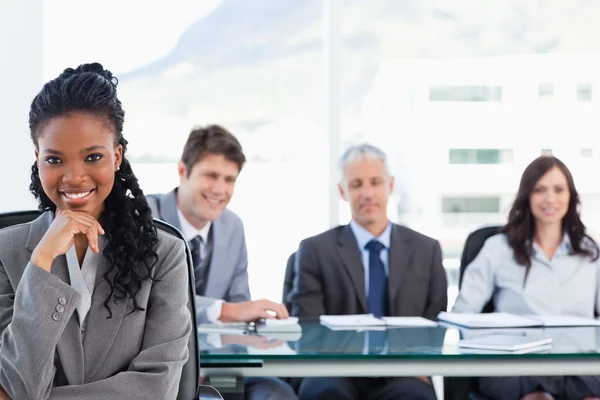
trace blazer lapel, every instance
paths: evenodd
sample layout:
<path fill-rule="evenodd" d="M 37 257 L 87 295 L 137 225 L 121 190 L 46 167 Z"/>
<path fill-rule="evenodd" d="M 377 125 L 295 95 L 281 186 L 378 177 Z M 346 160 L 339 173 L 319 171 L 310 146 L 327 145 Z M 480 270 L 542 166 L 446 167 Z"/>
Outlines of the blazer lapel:
<path fill-rule="evenodd" d="M 391 315 L 397 315 L 397 308 L 396 296 L 402 281 L 403 276 L 408 268 L 414 252 L 414 248 L 411 247 L 410 238 L 404 234 L 401 227 L 393 223 L 392 227 L 389 257 L 388 299 L 389 302 Z"/>
<path fill-rule="evenodd" d="M 177 188 L 159 198 L 159 203 L 161 219 L 181 230 L 181 227 L 177 211 Z"/>
<path fill-rule="evenodd" d="M 95 287 L 92 296 L 92 301 L 87 320 L 87 328 L 83 345 L 83 351 L 85 363 L 84 380 L 86 383 L 92 381 L 106 357 L 116 337 L 131 301 L 128 297 L 118 300 L 116 304 L 112 297 L 108 304 L 113 316 L 109 318 L 108 310 L 104 306 L 104 301 L 109 297 L 111 289 L 109 284 L 104 277 L 105 273 L 111 269 L 101 250 L 100 254 L 94 254 L 94 261 L 97 265 L 97 271 Z M 109 275 L 110 280 L 114 276 L 115 271 L 111 271 Z M 101 244 L 100 249 L 104 248 Z"/>
<path fill-rule="evenodd" d="M 31 253 L 39 243 L 50 226 L 54 218 L 52 211 L 46 211 L 30 223 L 30 229 L 28 239 L 26 245 L 26 250 L 27 248 Z"/>
<path fill-rule="evenodd" d="M 362 262 L 362 257 L 355 238 L 350 226 L 347 225 L 343 227 L 340 235 L 338 241 L 337 251 L 353 283 L 360 304 L 363 309 L 358 312 L 363 313 L 367 310 L 365 289 L 364 272 L 364 266 Z"/>
<path fill-rule="evenodd" d="M 73 312 L 57 344 L 57 351 L 64 374 L 67 380 L 70 385 L 78 385 L 83 384 L 83 372 L 82 367 L 84 363 L 83 351 L 80 328 L 76 318 L 76 312 Z M 31 223 L 29 238 L 25 247 L 32 252 L 39 243 L 53 221 L 54 216 L 52 212 L 47 211 Z M 70 281 L 66 257 L 63 255 L 54 259 L 51 269 L 51 273 L 66 283 L 70 285 Z"/>

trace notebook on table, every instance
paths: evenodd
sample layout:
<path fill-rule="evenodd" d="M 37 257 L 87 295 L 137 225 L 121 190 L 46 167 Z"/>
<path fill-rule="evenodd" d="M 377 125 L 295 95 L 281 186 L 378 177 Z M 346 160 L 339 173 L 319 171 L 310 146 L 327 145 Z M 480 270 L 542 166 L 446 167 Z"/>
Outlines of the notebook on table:
<path fill-rule="evenodd" d="M 378 318 L 371 314 L 356 314 L 354 315 L 324 315 L 320 316 L 320 323 L 328 327 L 333 330 L 382 330 L 388 327 L 435 327 L 439 324 L 435 322 L 421 317 L 384 317 Z"/>
<path fill-rule="evenodd" d="M 473 350 L 481 350 L 497 352 L 516 353 L 536 352 L 550 349 L 552 338 L 541 335 L 498 334 L 492 334 L 488 335 L 484 335 L 472 338 L 464 339 L 457 343 L 461 351 L 466 349 L 469 353 Z"/>
<path fill-rule="evenodd" d="M 442 323 L 448 325 L 454 325 L 467 328 L 514 328 L 537 327 L 557 327 L 580 326 L 600 326 L 600 321 L 596 319 L 574 316 L 554 316 L 532 315 L 520 315 L 502 312 L 486 313 L 454 313 L 442 312 L 438 314 L 438 320 Z"/>

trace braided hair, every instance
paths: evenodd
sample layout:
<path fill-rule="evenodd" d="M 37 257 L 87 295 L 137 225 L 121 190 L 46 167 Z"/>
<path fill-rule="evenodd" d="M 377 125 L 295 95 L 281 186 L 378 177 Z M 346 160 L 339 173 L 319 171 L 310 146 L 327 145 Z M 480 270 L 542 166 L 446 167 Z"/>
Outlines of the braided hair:
<path fill-rule="evenodd" d="M 82 64 L 75 69 L 68 68 L 56 78 L 46 83 L 32 102 L 29 117 L 31 139 L 38 149 L 38 139 L 44 126 L 53 119 L 75 113 L 86 113 L 105 119 L 114 132 L 114 144 L 122 146 L 123 158 L 119 168 L 115 173 L 114 184 L 110 193 L 104 202 L 104 208 L 100 216 L 100 223 L 104 229 L 107 242 L 103 254 L 111 267 L 103 276 L 111 288 L 109 296 L 104 300 L 104 306 L 108 311 L 108 319 L 113 315 L 109 305 L 111 298 L 116 302 L 127 297 L 133 299 L 134 311 L 144 311 L 137 303 L 136 296 L 145 280 L 152 279 L 151 272 L 158 259 L 158 255 L 154 250 L 158 240 L 157 232 L 152 220 L 151 210 L 128 161 L 125 156 L 128 142 L 123 136 L 124 112 L 116 91 L 118 80 L 99 63 Z M 36 161 L 32 167 L 30 190 L 39 202 L 39 210 L 56 211 L 56 206 L 43 190 Z"/>

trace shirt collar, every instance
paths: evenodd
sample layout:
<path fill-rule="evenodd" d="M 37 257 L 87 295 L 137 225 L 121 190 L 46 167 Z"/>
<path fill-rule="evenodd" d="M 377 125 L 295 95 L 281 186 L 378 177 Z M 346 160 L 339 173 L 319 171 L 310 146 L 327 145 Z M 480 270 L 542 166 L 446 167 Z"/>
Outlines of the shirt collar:
<path fill-rule="evenodd" d="M 570 239 L 567 233 L 564 233 L 563 238 L 557 249 L 556 253 L 559 254 L 569 254 L 572 250 Z M 543 250 L 541 248 L 535 241 L 530 241 L 530 243 L 532 242 L 532 246 L 537 255 L 537 253 L 539 253 L 543 254 Z"/>
<path fill-rule="evenodd" d="M 382 233 L 377 237 L 361 226 L 353 220 L 350 221 L 350 226 L 357 241 L 360 250 L 364 250 L 366 245 L 372 240 L 376 239 L 383 244 L 386 249 L 389 249 L 391 240 L 391 224 L 389 221 L 386 227 Z"/>
<path fill-rule="evenodd" d="M 198 230 L 185 218 L 177 206 L 177 212 L 182 232 L 185 238 L 188 242 L 194 238 L 194 237 L 199 236 L 202 238 L 203 243 L 207 243 L 209 233 L 212 223 L 211 221 L 208 221 L 206 225 L 202 229 Z"/>

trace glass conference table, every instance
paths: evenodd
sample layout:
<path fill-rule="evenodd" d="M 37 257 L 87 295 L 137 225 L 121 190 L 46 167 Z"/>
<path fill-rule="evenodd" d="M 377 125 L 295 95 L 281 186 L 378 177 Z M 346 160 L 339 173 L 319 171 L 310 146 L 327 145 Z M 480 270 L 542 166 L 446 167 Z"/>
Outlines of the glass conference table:
<path fill-rule="evenodd" d="M 275 334 L 264 336 L 253 334 L 199 334 L 201 374 L 212 382 L 225 382 L 229 379 L 254 376 L 298 377 L 315 376 L 376 377 L 397 376 L 507 376 L 546 375 L 600 375 L 600 328 L 594 327 L 542 328 L 502 330 L 519 335 L 546 336 L 552 338 L 551 348 L 540 352 L 525 354 L 502 354 L 491 352 L 471 353 L 458 348 L 458 341 L 462 338 L 493 333 L 489 330 L 460 331 L 456 328 L 432 327 L 390 328 L 384 331 L 332 330 L 318 322 L 301 322 L 302 334 Z"/>

